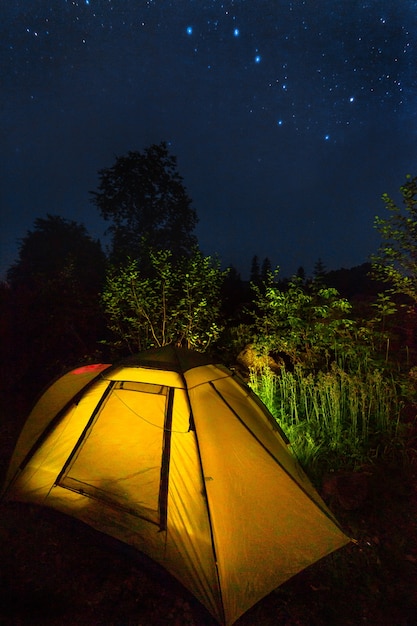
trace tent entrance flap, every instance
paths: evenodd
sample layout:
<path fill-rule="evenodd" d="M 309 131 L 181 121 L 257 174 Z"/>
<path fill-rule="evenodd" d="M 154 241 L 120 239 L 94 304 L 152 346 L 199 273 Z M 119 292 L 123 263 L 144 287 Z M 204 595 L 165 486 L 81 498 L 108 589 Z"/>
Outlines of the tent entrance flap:
<path fill-rule="evenodd" d="M 160 516 L 161 488 L 166 489 L 161 472 L 164 451 L 167 447 L 164 437 L 169 406 L 172 402 L 169 388 L 160 385 L 129 383 L 116 384 L 97 414 L 94 422 L 79 441 L 66 464 L 66 471 L 58 481 L 59 485 L 114 506 L 158 525 L 165 522 Z M 165 511 L 162 518 L 166 518 Z"/>

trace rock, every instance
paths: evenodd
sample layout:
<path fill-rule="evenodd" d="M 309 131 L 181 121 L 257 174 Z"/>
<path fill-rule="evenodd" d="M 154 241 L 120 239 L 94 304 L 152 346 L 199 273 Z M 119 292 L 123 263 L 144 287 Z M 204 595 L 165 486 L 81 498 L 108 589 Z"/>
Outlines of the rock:
<path fill-rule="evenodd" d="M 261 353 L 260 349 L 253 344 L 248 344 L 239 354 L 237 357 L 237 364 L 242 367 L 247 371 L 261 372 L 263 369 L 268 368 L 275 373 L 280 372 L 283 364 L 278 362 L 270 355 Z"/>

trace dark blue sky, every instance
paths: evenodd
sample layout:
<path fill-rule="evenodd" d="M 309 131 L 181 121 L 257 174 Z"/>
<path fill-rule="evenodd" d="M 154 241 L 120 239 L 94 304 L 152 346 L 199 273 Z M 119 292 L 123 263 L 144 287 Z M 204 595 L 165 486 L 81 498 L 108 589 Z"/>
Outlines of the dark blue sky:
<path fill-rule="evenodd" d="M 34 218 L 54 213 L 84 223 L 91 234 L 102 239 L 106 226 L 89 200 L 89 191 L 97 188 L 97 170 L 113 165 L 115 157 L 163 141 L 168 142 L 200 220 L 197 233 L 204 254 L 218 254 L 225 265 L 232 263 L 246 276 L 253 256 L 267 257 L 288 277 L 302 264 L 309 274 L 319 256 L 327 268 L 351 267 L 367 260 L 378 244 L 372 218 L 384 210 L 380 197 L 386 191 L 395 197 L 407 173 L 417 174 L 417 2 L 410 0 L 228 0 L 147 0 L 14 0 L 0 5 L 1 156 L 0 179 L 0 274 L 17 258 L 18 241 L 33 225 Z"/>

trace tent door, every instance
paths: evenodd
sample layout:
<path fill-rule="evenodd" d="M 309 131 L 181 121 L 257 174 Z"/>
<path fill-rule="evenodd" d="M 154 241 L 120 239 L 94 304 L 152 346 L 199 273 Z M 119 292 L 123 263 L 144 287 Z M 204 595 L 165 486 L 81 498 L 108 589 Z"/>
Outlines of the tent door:
<path fill-rule="evenodd" d="M 64 470 L 56 482 L 61 486 L 79 492 L 91 498 L 100 500 L 113 507 L 123 509 L 131 514 L 144 518 L 162 528 L 166 525 L 169 464 L 172 412 L 174 389 L 155 384 L 123 382 L 115 384 L 97 408 L 65 465 Z"/>

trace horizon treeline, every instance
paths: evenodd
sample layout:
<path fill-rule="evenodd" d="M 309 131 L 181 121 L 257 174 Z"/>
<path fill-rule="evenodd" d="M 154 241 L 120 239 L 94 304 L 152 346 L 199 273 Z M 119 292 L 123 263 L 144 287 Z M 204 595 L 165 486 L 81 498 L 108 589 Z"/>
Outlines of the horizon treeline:
<path fill-rule="evenodd" d="M 370 261 L 349 269 L 327 271 L 321 257 L 316 260 L 312 276 L 307 276 L 302 266 L 292 277 L 282 277 L 267 256 L 261 260 L 255 253 L 249 261 L 249 280 L 243 280 L 237 268 L 222 269 L 220 259 L 202 254 L 195 232 L 198 216 L 177 169 L 176 158 L 169 153 L 165 142 L 117 158 L 112 167 L 100 170 L 97 190 L 91 192 L 91 202 L 108 225 L 109 246 L 105 253 L 99 241 L 92 238 L 83 224 L 51 214 L 36 219 L 32 228 L 21 241 L 18 258 L 7 271 L 7 281 L 0 284 L 0 325 L 3 386 L 21 387 L 27 385 L 35 370 L 43 383 L 73 363 L 96 358 L 116 358 L 124 353 L 170 343 L 212 352 L 228 363 L 233 363 L 246 345 L 256 343 L 264 345 L 276 311 L 280 311 L 280 327 L 288 329 L 292 325 L 292 337 L 307 324 L 304 346 L 296 348 L 305 352 L 313 332 L 321 334 L 321 341 L 330 328 L 336 331 L 347 314 L 344 333 L 356 324 L 393 333 L 391 345 L 408 345 L 408 360 L 415 344 L 414 314 L 417 300 L 417 190 L 416 178 L 408 176 L 401 190 L 404 205 L 399 207 L 386 195 L 382 196 L 389 217 L 376 217 L 376 227 L 381 236 L 381 246 Z M 331 361 L 336 335 L 326 348 Z M 262 311 L 267 296 L 273 299 L 275 309 L 269 305 Z M 321 315 L 327 322 L 316 326 Z"/>

